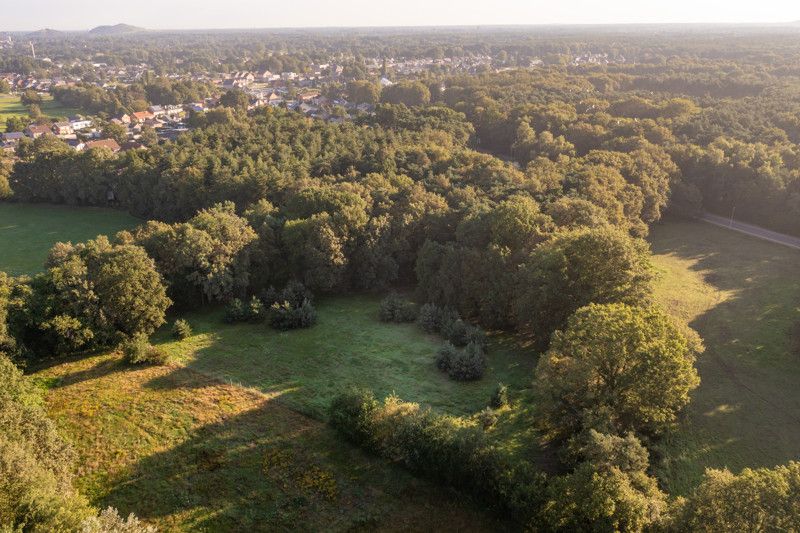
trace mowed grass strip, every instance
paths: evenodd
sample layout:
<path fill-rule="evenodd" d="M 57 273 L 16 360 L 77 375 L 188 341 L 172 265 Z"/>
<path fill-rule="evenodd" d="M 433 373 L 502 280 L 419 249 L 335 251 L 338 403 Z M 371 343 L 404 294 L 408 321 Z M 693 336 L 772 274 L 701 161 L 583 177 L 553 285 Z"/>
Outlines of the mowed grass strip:
<path fill-rule="evenodd" d="M 800 252 L 701 222 L 671 221 L 652 227 L 650 239 L 655 263 L 661 274 L 655 296 L 672 314 L 691 326 L 703 337 L 706 349 L 697 364 L 703 382 L 694 393 L 689 409 L 676 434 L 664 443 L 659 475 L 671 493 L 684 494 L 699 482 L 705 468 L 729 468 L 737 472 L 745 467 L 772 466 L 800 458 L 800 353 L 798 343 L 800 336 Z"/>
<path fill-rule="evenodd" d="M 187 368 L 175 366 L 153 367 L 130 367 L 114 353 L 60 363 L 35 374 L 48 389 L 48 411 L 79 452 L 79 487 L 97 506 L 116 506 L 123 515 L 132 512 L 165 531 L 233 531 L 438 530 L 491 531 L 506 527 L 473 510 L 477 507 L 450 492 L 417 479 L 399 468 L 365 454 L 346 443 L 327 426 L 275 402 L 273 396 L 218 381 Z"/>
<path fill-rule="evenodd" d="M 32 274 L 41 270 L 50 248 L 57 242 L 82 242 L 100 235 L 112 236 L 118 231 L 131 228 L 141 223 L 139 219 L 119 210 L 85 207 L 58 206 L 43 204 L 0 203 L 0 270 L 13 275 Z"/>

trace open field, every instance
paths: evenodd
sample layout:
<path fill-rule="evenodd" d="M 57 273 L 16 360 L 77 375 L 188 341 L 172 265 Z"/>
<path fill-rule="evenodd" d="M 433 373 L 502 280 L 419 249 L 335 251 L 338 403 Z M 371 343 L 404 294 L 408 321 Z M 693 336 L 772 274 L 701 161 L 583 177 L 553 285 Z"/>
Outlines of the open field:
<path fill-rule="evenodd" d="M 12 116 L 28 116 L 28 109 L 22 104 L 18 95 L 4 94 L 0 94 L 0 133 L 5 132 L 5 127 L 6 119 Z M 46 117 L 53 118 L 67 117 L 81 113 L 78 109 L 64 107 L 49 95 L 45 95 L 43 103 L 40 107 L 42 112 Z"/>
<path fill-rule="evenodd" d="M 422 403 L 455 415 L 473 414 L 486 406 L 497 383 L 502 382 L 516 390 L 529 387 L 535 362 L 534 354 L 525 354 L 506 336 L 495 337 L 489 348 L 489 367 L 482 380 L 462 384 L 452 380 L 434 366 L 434 355 L 442 340 L 435 336 L 426 334 L 415 324 L 385 324 L 377 320 L 380 296 L 368 295 L 350 295 L 322 299 L 317 306 L 320 316 L 319 323 L 310 329 L 281 332 L 271 329 L 265 324 L 246 324 L 226 325 L 222 323 L 222 310 L 197 312 L 184 316 L 192 325 L 195 334 L 186 340 L 176 341 L 169 337 L 169 324 L 153 340 L 161 349 L 191 369 L 229 381 L 256 388 L 267 394 L 279 396 L 281 402 L 315 418 L 323 419 L 330 401 L 337 392 L 350 385 L 369 386 L 380 397 L 394 393 L 405 400 Z"/>
<path fill-rule="evenodd" d="M 139 220 L 121 211 L 109 209 L 29 204 L 0 203 L 0 270 L 15 275 L 34 273 L 41 269 L 49 251 L 53 244 L 60 241 L 80 242 L 101 235 L 112 235 L 118 231 L 136 226 Z"/>
<path fill-rule="evenodd" d="M 669 459 L 660 466 L 659 473 L 671 493 L 683 493 L 696 484 L 705 469 L 727 467 L 735 471 L 747 466 L 771 466 L 800 458 L 800 351 L 795 343 L 799 340 L 796 327 L 800 319 L 800 252 L 701 222 L 671 222 L 653 227 L 650 238 L 656 265 L 662 274 L 657 291 L 657 299 L 674 314 L 696 329 L 705 340 L 706 350 L 698 362 L 702 383 L 693 395 L 692 402 L 677 434 L 666 443 L 664 453 Z"/>
<path fill-rule="evenodd" d="M 124 514 L 132 512 L 163 530 L 239 531 L 426 530 L 498 531 L 504 527 L 475 511 L 466 499 L 420 480 L 380 459 L 370 457 L 346 443 L 325 424 L 288 409 L 270 395 L 217 381 L 190 369 L 177 366 L 132 368 L 112 354 L 65 362 L 36 374 L 43 385 L 49 387 L 48 410 L 79 453 L 78 488 L 98 506 L 115 506 Z"/>
<path fill-rule="evenodd" d="M 113 353 L 62 362 L 35 372 L 48 392 L 48 410 L 80 453 L 79 487 L 97 506 L 116 505 L 124 514 L 134 509 L 141 517 L 167 530 L 258 530 L 271 523 L 273 529 L 434 529 L 482 530 L 503 528 L 449 492 L 416 479 L 382 460 L 368 457 L 344 442 L 325 425 L 325 411 L 333 394 L 350 384 L 370 387 L 380 396 L 392 393 L 454 415 L 470 416 L 485 406 L 498 380 L 509 385 L 516 407 L 504 410 L 488 437 L 510 455 L 534 460 L 547 469 L 555 462 L 536 445 L 529 394 L 536 357 L 519 337 L 491 335 L 488 374 L 475 383 L 455 383 L 436 370 L 432 357 L 441 340 L 412 325 L 381 324 L 377 319 L 379 296 L 355 295 L 319 300 L 319 324 L 307 330 L 277 332 L 262 324 L 223 325 L 221 309 L 186 313 L 195 333 L 183 341 L 172 340 L 166 325 L 152 341 L 172 357 L 169 366 L 131 368 Z M 671 221 L 653 228 L 650 239 L 660 275 L 656 300 L 703 336 L 707 348 L 698 365 L 703 380 L 677 433 L 662 445 L 666 459 L 654 457 L 657 473 L 669 492 L 683 494 L 696 484 L 706 467 L 770 466 L 800 457 L 800 394 L 796 385 L 800 360 L 790 333 L 799 319 L 800 281 L 797 275 L 800 252 L 702 223 Z"/>

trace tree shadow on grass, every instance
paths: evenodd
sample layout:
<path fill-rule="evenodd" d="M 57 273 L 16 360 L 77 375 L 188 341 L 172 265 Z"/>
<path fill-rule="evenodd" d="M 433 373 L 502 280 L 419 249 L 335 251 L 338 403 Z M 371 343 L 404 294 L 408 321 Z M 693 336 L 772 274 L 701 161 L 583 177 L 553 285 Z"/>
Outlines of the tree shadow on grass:
<path fill-rule="evenodd" d="M 198 428 L 182 443 L 168 450 L 152 454 L 109 480 L 108 487 L 99 504 L 116 506 L 124 513 L 132 512 L 167 529 L 182 528 L 218 531 L 291 531 L 403 529 L 440 529 L 487 530 L 504 527 L 471 510 L 452 493 L 432 486 L 379 459 L 369 457 L 344 442 L 328 427 L 292 411 L 270 400 L 264 400 L 253 409 Z M 194 379 L 195 373 L 187 372 L 186 380 Z"/>
<path fill-rule="evenodd" d="M 690 263 L 690 270 L 701 274 L 703 282 L 717 291 L 708 297 L 708 305 L 691 320 L 689 325 L 700 334 L 707 349 L 696 362 L 703 383 L 692 395 L 692 401 L 673 443 L 675 455 L 667 468 L 681 492 L 698 482 L 705 468 L 730 468 L 736 472 L 744 467 L 774 466 L 800 457 L 800 395 L 796 380 L 800 372 L 800 359 L 792 354 L 791 332 L 800 318 L 800 252 L 703 223 L 674 221 L 652 229 L 653 254 L 674 257 Z M 694 298 L 692 287 L 670 287 L 670 291 L 687 300 Z"/>

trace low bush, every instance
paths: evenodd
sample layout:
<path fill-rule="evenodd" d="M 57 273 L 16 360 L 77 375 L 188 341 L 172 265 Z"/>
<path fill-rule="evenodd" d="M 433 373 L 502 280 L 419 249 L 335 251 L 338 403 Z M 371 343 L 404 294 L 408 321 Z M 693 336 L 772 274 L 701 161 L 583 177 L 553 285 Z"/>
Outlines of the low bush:
<path fill-rule="evenodd" d="M 445 341 L 437 352 L 435 361 L 438 369 L 444 372 L 449 372 L 453 361 L 458 356 L 458 352 L 451 342 Z"/>
<path fill-rule="evenodd" d="M 304 300 L 299 307 L 293 307 L 289 301 L 277 302 L 272 305 L 269 312 L 271 326 L 280 330 L 286 330 L 310 327 L 316 323 L 317 317 L 316 311 L 309 300 Z"/>
<path fill-rule="evenodd" d="M 508 394 L 508 387 L 501 383 L 498 383 L 497 387 L 494 392 L 490 400 L 490 407 L 495 409 L 499 409 L 505 407 L 509 405 Z"/>
<path fill-rule="evenodd" d="M 419 310 L 417 321 L 420 327 L 427 333 L 439 333 L 441 329 L 442 311 L 439 307 L 431 303 L 426 303 Z"/>
<path fill-rule="evenodd" d="M 247 310 L 245 305 L 239 298 L 233 298 L 226 307 L 223 320 L 227 323 L 233 323 L 245 321 L 247 316 Z"/>
<path fill-rule="evenodd" d="M 253 295 L 246 309 L 246 321 L 253 323 L 259 323 L 264 321 L 266 317 L 266 313 L 265 306 L 257 296 Z"/>
<path fill-rule="evenodd" d="M 300 308 L 306 300 L 309 304 L 313 304 L 313 295 L 300 281 L 290 281 L 278 295 L 278 299 L 270 303 L 281 302 L 288 302 L 293 307 Z"/>
<path fill-rule="evenodd" d="M 500 453 L 487 443 L 483 429 L 467 423 L 459 418 L 436 414 L 429 409 L 422 409 L 416 404 L 403 402 L 394 396 L 378 402 L 370 391 L 352 389 L 343 393 L 332 401 L 329 416 L 330 424 L 350 441 L 378 455 L 392 459 L 417 474 L 469 493 L 495 510 L 506 514 L 510 513 L 518 520 L 525 523 L 536 514 L 542 503 L 546 485 L 545 475 L 523 467 L 513 468 Z"/>
<path fill-rule="evenodd" d="M 487 407 L 482 410 L 478 413 L 477 418 L 484 430 L 488 429 L 494 426 L 497 422 L 498 416 L 493 409 Z"/>
<path fill-rule="evenodd" d="M 459 381 L 470 381 L 479 379 L 483 376 L 486 366 L 486 359 L 484 350 L 482 346 L 474 342 L 470 342 L 463 351 L 457 353 L 455 357 L 451 359 L 448 371 L 448 375 L 453 379 Z"/>
<path fill-rule="evenodd" d="M 121 348 L 123 355 L 128 362 L 132 364 L 165 364 L 167 360 L 166 356 L 156 348 L 149 343 L 148 335 L 140 333 L 127 340 L 122 343 Z"/>
<path fill-rule="evenodd" d="M 183 319 L 177 319 L 173 325 L 172 332 L 173 337 L 179 340 L 185 339 L 192 335 L 192 330 L 191 326 L 187 320 Z"/>
<path fill-rule="evenodd" d="M 379 313 L 379 320 L 385 322 L 406 323 L 415 321 L 417 317 L 417 309 L 414 303 L 404 299 L 395 293 L 391 293 L 381 301 Z"/>

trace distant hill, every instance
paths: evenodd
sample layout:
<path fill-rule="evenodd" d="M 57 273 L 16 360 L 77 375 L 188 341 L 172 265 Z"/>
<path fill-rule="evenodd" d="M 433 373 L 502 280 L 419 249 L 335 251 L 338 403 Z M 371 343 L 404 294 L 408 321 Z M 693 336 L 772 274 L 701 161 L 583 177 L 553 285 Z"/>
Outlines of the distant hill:
<path fill-rule="evenodd" d="M 56 38 L 64 35 L 64 33 L 60 31 L 48 28 L 43 29 L 26 34 L 26 38 L 39 39 Z"/>
<path fill-rule="evenodd" d="M 96 27 L 90 30 L 88 34 L 95 35 L 120 35 L 147 31 L 143 28 L 121 23 L 116 25 L 105 25 Z"/>

